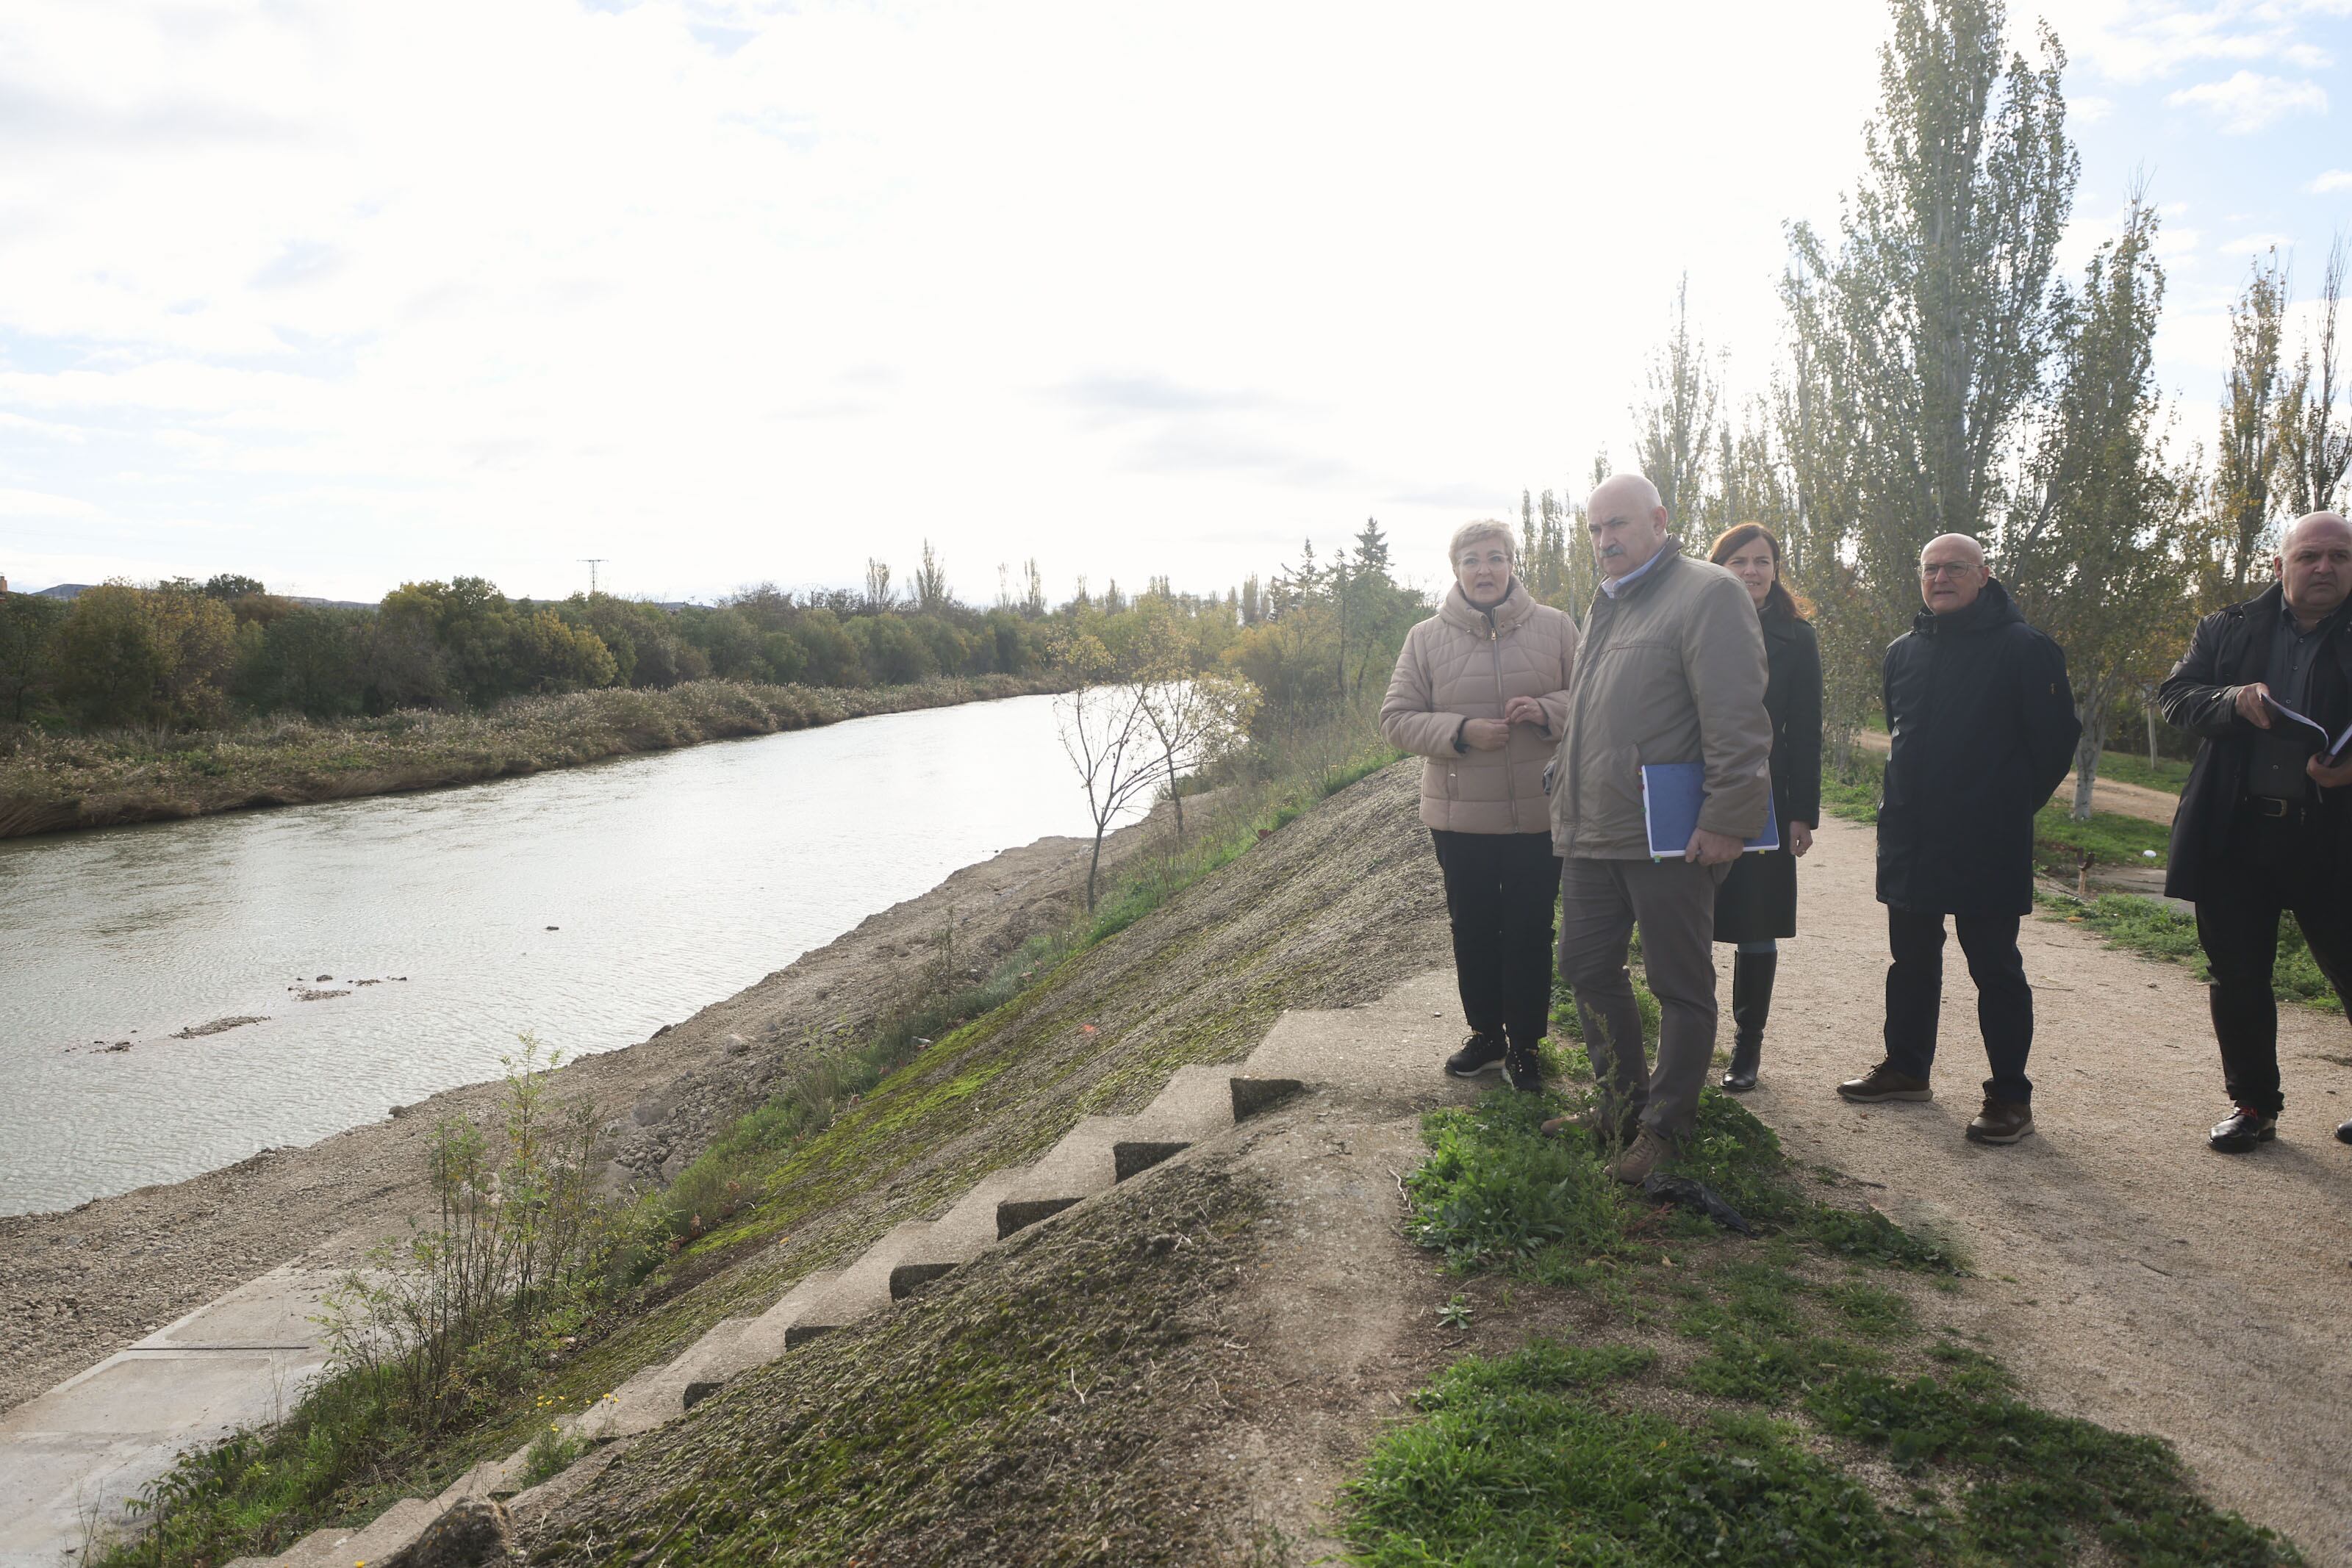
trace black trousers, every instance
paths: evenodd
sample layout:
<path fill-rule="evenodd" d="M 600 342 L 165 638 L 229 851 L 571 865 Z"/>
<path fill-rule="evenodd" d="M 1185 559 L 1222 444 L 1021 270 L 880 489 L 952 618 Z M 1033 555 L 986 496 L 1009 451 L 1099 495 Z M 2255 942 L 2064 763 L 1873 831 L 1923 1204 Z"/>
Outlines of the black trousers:
<path fill-rule="evenodd" d="M 1988 1095 L 2016 1103 L 2031 1103 L 2032 1084 L 2025 1071 L 2033 1035 L 2032 997 L 2017 945 L 2020 916 L 1960 915 L 1950 916 L 1978 993 L 1978 1017 L 1991 1073 L 1983 1089 Z M 1927 1079 L 1935 1056 L 1942 987 L 1945 916 L 1888 906 L 1891 964 L 1886 976 L 1885 1039 L 1887 1060 L 1898 1072 Z"/>
<path fill-rule="evenodd" d="M 1549 833 L 1488 834 L 1432 830 L 1432 836 L 1444 876 L 1462 1006 L 1470 1028 L 1529 1051 L 1548 1030 L 1553 965 L 1554 915 L 1562 871 Z"/>
<path fill-rule="evenodd" d="M 2332 874 L 2335 861 L 2323 827 L 2294 818 L 2268 818 L 2247 812 L 2232 822 L 2224 853 L 2211 873 L 2212 885 L 2196 905 L 2197 932 L 2210 967 L 2209 1006 L 2231 1102 L 2273 1117 L 2284 1107 L 2277 1058 L 2277 1013 L 2273 979 L 2280 917 L 2292 910 L 2314 958 L 2342 999 L 2352 993 L 2352 916 Z"/>

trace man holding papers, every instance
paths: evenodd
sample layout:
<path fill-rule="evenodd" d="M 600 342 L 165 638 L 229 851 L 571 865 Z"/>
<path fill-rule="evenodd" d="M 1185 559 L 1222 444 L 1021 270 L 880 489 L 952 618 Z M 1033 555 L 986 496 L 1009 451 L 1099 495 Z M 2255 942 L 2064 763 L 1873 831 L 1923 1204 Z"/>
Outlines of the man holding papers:
<path fill-rule="evenodd" d="M 2236 1155 L 2273 1140 L 2284 1104 L 2276 1051 L 2277 1014 L 2272 981 L 2281 914 L 2293 910 L 2313 956 L 2343 999 L 2352 988 L 2352 915 L 2346 882 L 2352 758 L 2344 755 L 2352 717 L 2352 645 L 2344 630 L 2352 614 L 2352 527 L 2338 514 L 2316 511 L 2291 525 L 2273 562 L 2278 581 L 2252 600 L 2205 617 L 2158 695 L 2165 718 L 2202 740 L 2174 821 L 2165 892 L 2195 903 L 2199 936 L 2210 966 L 2209 1006 L 2233 1110 L 2208 1135 L 2212 1149 Z M 2352 1120 L 2336 1133 L 2352 1143 Z"/>
<path fill-rule="evenodd" d="M 1619 475 L 1594 490 L 1586 512 L 1601 580 L 1573 673 L 1550 796 L 1551 839 L 1563 862 L 1559 973 L 1572 987 L 1601 1093 L 1599 1131 L 1627 1146 L 1612 1167 L 1619 1179 L 1638 1184 L 1689 1134 L 1712 1054 L 1718 1019 L 1712 947 L 1717 889 L 1745 842 L 1765 829 L 1770 803 L 1770 726 L 1764 706 L 1767 656 L 1748 589 L 1726 569 L 1680 553 L 1655 486 L 1640 475 Z M 1697 765 L 1696 820 L 1664 859 L 1654 858 L 1643 783 L 1645 766 Z M 1626 966 L 1630 934 L 1640 925 L 1647 981 L 1662 1009 L 1655 1073 L 1646 1072 L 1639 1014 Z"/>
<path fill-rule="evenodd" d="M 1965 1131 L 1974 1143 L 2011 1145 L 2033 1131 L 2027 1063 L 2032 1035 L 2032 997 L 2017 944 L 2021 917 L 2032 910 L 2033 820 L 2066 773 L 2081 732 L 2061 649 L 2025 621 L 1971 538 L 1947 534 L 1929 541 L 1920 558 L 1922 612 L 1885 655 L 1883 694 L 1891 742 L 1878 820 L 1877 897 L 1886 905 L 1892 961 L 1885 980 L 1885 1060 L 1866 1075 L 1837 1085 L 1840 1095 L 1862 1103 L 1928 1100 L 1940 1006 L 1946 917 L 1950 916 L 1978 993 L 1978 1019 L 1990 1068 L 1981 1111 Z"/>

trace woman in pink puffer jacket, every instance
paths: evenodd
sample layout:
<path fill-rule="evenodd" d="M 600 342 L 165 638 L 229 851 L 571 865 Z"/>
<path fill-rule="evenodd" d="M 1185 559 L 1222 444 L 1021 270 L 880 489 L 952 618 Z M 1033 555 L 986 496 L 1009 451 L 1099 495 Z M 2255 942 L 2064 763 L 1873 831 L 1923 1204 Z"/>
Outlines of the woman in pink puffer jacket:
<path fill-rule="evenodd" d="M 1540 1088 L 1536 1044 L 1547 1030 L 1560 862 L 1554 853 L 1542 777 L 1567 716 L 1567 693 L 1580 634 L 1568 614 L 1535 601 L 1516 577 L 1514 540 L 1506 524 L 1484 519 L 1467 524 L 1454 533 L 1449 558 L 1454 579 L 1437 614 L 1412 628 L 1402 651 L 1380 715 L 1381 732 L 1391 744 L 1424 758 L 1420 819 L 1430 829 L 1445 885 L 1461 998 L 1471 1035 L 1445 1063 L 1447 1072 L 1465 1079 L 1500 1069 L 1522 1091 Z"/>

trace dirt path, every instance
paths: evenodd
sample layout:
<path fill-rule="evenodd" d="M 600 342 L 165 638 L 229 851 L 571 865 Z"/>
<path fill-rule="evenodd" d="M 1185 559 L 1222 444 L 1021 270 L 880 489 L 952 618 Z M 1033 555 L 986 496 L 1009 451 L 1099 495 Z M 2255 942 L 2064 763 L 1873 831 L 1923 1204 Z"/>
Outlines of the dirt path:
<path fill-rule="evenodd" d="M 1785 943 L 1759 1087 L 1745 1103 L 1779 1131 L 1792 1155 L 1883 1186 L 1882 1206 L 1900 1222 L 1941 1224 L 1969 1250 L 1980 1279 L 1964 1292 L 1981 1331 L 2042 1403 L 2117 1428 L 2158 1433 L 2176 1442 L 2217 1500 L 2292 1534 L 2315 1563 L 2352 1564 L 2352 1152 L 2331 1134 L 2352 1112 L 2352 1038 L 2342 1016 L 2283 1008 L 2280 1055 L 2289 1103 L 2277 1145 L 2239 1159 L 2210 1153 L 2203 1132 L 2227 1110 L 2202 990 L 2186 968 L 2107 949 L 2079 927 L 2032 918 L 2021 939 L 2036 997 L 2036 1135 L 2010 1149 L 1978 1148 L 1961 1135 L 1980 1098 L 1983 1061 L 1965 967 L 1950 946 L 1935 1103 L 1862 1108 L 1837 1100 L 1832 1086 L 1880 1059 L 1885 922 L 1872 892 L 1874 837 L 1868 829 L 1832 820 L 1801 870 L 1801 938 Z"/>
<path fill-rule="evenodd" d="M 33 1396 L 216 1296 L 285 1262 L 342 1267 L 381 1239 L 405 1234 L 407 1218 L 425 1209 L 424 1150 L 430 1129 L 446 1117 L 490 1123 L 503 1112 L 503 1085 L 488 1082 L 453 1090 L 306 1147 L 273 1149 L 205 1176 L 92 1201 L 67 1212 L 0 1218 L 0 1412 Z M 1074 838 L 1045 838 L 957 873 L 935 890 L 871 917 L 850 933 L 638 1045 L 568 1062 L 557 1075 L 557 1094 L 591 1098 L 605 1123 L 602 1152 L 615 1185 L 674 1176 L 725 1122 L 756 1103 L 813 1051 L 862 1025 L 938 963 L 938 936 L 952 919 L 957 967 L 981 975 L 1032 935 L 1061 925 L 1082 898 L 1089 843 Z M 1105 845 L 1106 866 L 1122 862 L 1160 829 L 1150 822 L 1123 831 Z"/>
<path fill-rule="evenodd" d="M 2168 825 L 2172 821 L 2179 800 L 2176 794 L 2139 785 L 2101 779 L 2093 781 L 2093 809 Z M 1884 755 L 1891 744 L 1885 734 L 1874 730 L 1858 730 L 1854 740 L 1866 749 Z M 2075 773 L 2069 771 L 2056 790 L 2056 799 L 2069 800 L 2075 787 Z"/>

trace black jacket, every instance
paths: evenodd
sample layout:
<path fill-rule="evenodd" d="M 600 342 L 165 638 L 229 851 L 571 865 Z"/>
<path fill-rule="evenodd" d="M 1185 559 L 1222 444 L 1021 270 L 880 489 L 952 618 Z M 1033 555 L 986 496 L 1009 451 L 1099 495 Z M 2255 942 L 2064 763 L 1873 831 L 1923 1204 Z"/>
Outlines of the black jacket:
<path fill-rule="evenodd" d="M 2193 901 L 2209 883 L 2213 864 L 2225 851 L 2230 823 L 2244 788 L 2255 729 L 2234 713 L 2233 688 L 2266 679 L 2272 643 L 2284 608 L 2283 590 L 2276 583 L 2259 596 L 2202 618 L 2187 652 L 2158 690 L 2158 707 L 2168 722 L 2200 737 L 2200 745 L 2174 817 L 2165 888 L 2168 896 Z M 2337 734 L 2352 717 L 2352 643 L 2339 617 L 2313 665 L 2305 711 Z M 2339 868 L 2348 863 L 2344 842 L 2346 814 L 2339 807 L 2325 812 Z"/>
<path fill-rule="evenodd" d="M 1817 638 L 1810 622 L 1780 610 L 1768 610 L 1759 617 L 1768 659 L 1768 681 L 1764 702 L 1773 732 L 1769 765 L 1776 816 L 1785 844 L 1790 822 L 1800 821 L 1817 827 L 1820 821 L 1822 680 Z"/>
<path fill-rule="evenodd" d="M 1968 608 L 1941 616 L 1922 611 L 1912 631 L 1891 644 L 1885 660 L 1883 695 L 1892 740 L 1879 814 L 1877 896 L 1882 903 L 1922 914 L 2025 915 L 2032 910 L 2033 820 L 2068 770 L 2081 731 L 2061 649 L 2028 623 L 1997 579 Z"/>
<path fill-rule="evenodd" d="M 1769 765 L 1775 812 L 1783 848 L 1776 852 L 1740 855 L 1718 889 L 1716 904 L 1715 941 L 1740 942 L 1795 936 L 1797 893 L 1796 861 L 1789 846 L 1791 822 L 1818 826 L 1820 818 L 1822 683 L 1817 640 L 1811 624 L 1780 609 L 1767 609 L 1759 618 L 1769 665 L 1764 704 L 1773 734 Z"/>

